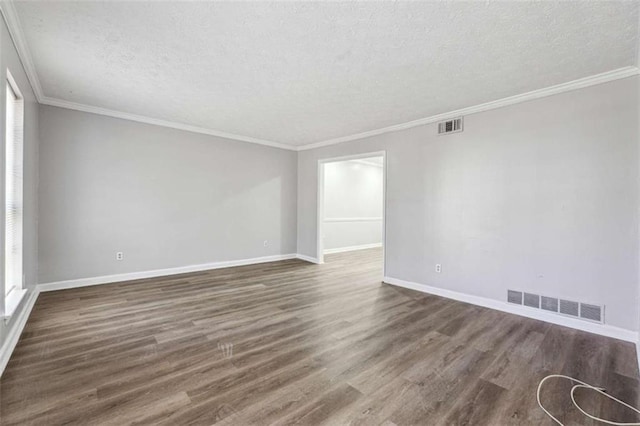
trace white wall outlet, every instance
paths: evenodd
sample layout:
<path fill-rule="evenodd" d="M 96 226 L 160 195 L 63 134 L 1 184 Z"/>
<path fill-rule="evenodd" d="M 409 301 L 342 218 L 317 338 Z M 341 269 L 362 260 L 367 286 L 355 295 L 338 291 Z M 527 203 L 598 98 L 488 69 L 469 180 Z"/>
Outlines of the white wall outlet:
<path fill-rule="evenodd" d="M 124 258 L 123 252 L 117 252 L 116 255 L 116 260 L 118 261 L 122 261 Z"/>
<path fill-rule="evenodd" d="M 265 247 L 269 246 L 268 245 L 268 240 L 264 240 L 263 245 Z"/>
<path fill-rule="evenodd" d="M 441 264 L 436 264 L 435 267 L 435 272 L 437 273 L 441 273 L 442 271 L 442 269 Z"/>

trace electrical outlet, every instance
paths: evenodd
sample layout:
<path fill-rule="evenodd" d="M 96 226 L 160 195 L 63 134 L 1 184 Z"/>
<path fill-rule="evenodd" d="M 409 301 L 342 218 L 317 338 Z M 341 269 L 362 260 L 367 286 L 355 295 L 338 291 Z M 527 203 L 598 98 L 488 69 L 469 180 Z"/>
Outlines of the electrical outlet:
<path fill-rule="evenodd" d="M 123 252 L 117 252 L 116 255 L 116 260 L 118 261 L 122 261 L 124 258 Z"/>
<path fill-rule="evenodd" d="M 268 240 L 264 240 L 263 245 L 265 247 L 269 246 L 268 245 Z"/>
<path fill-rule="evenodd" d="M 437 273 L 441 273 L 442 271 L 442 269 L 441 264 L 436 264 L 435 267 L 435 272 Z"/>

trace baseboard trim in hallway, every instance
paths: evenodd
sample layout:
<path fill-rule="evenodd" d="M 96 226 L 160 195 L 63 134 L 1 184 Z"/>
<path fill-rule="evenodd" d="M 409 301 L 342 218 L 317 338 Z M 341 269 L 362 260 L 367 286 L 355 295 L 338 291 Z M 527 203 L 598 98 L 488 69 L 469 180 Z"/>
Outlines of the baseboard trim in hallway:
<path fill-rule="evenodd" d="M 382 247 L 382 243 L 371 243 L 373 244 L 368 244 L 353 246 L 344 247 L 329 249 L 324 250 L 323 254 L 331 254 L 347 252 L 352 251 L 369 249 Z"/>
<path fill-rule="evenodd" d="M 300 254 L 298 254 L 297 253 L 296 258 L 310 263 L 318 264 L 321 264 L 318 259 L 313 257 Z"/>
<path fill-rule="evenodd" d="M 638 333 L 634 331 L 608 325 L 588 322 L 558 315 L 547 313 L 538 309 L 530 308 L 525 306 L 513 305 L 506 302 L 458 292 L 390 277 L 384 277 L 385 283 L 443 297 L 480 306 L 525 317 L 539 320 L 554 324 L 634 343 L 638 344 L 638 354 L 640 359 L 640 346 L 638 343 Z"/>
<path fill-rule="evenodd" d="M 113 283 L 166 276 L 232 267 L 258 264 L 300 258 L 295 254 L 284 254 L 237 260 L 216 262 L 178 267 L 144 271 L 109 275 L 45 283 L 38 285 L 39 290 L 43 292 L 74 288 Z"/>
<path fill-rule="evenodd" d="M 40 292 L 37 286 L 31 293 L 27 299 L 24 308 L 20 310 L 18 315 L 15 319 L 15 324 L 10 329 L 7 335 L 4 343 L 0 349 L 0 378 L 4 371 L 18 342 L 24 328 L 30 315 Z"/>

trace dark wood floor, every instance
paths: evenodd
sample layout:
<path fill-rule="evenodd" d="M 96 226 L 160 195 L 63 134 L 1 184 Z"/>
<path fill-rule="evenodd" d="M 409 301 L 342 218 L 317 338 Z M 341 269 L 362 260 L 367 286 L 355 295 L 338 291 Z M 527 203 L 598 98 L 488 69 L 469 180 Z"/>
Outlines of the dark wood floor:
<path fill-rule="evenodd" d="M 387 285 L 381 283 L 381 251 L 376 249 L 328 256 L 327 264 L 319 266 L 296 260 L 53 292 L 41 294 L 19 343 L 0 382 L 0 421 L 1 425 L 116 424 L 237 424 L 474 424 L 551 424 L 536 405 L 535 392 L 538 381 L 548 373 L 564 373 L 607 388 L 609 392 L 635 405 L 639 402 L 638 372 L 633 344 L 610 339 Z M 568 383 L 550 383 L 543 395 L 544 402 L 567 424 L 590 424 L 571 406 Z M 596 414 L 629 421 L 635 417 L 587 392 L 579 392 L 578 398 Z"/>

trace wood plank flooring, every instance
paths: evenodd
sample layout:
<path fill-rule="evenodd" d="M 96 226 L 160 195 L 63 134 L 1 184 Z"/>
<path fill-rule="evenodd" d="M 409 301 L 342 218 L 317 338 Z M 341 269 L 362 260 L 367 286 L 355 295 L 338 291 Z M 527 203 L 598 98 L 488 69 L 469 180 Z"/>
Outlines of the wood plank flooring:
<path fill-rule="evenodd" d="M 609 392 L 636 406 L 639 402 L 639 380 L 634 348 L 631 344 L 379 283 L 381 276 L 381 249 L 329 255 L 324 266 L 294 260 L 53 292 L 41 294 L 0 383 L 0 425 L 116 424 L 207 425 L 323 424 L 402 425 L 422 424 L 525 425 L 552 424 L 537 406 L 534 392 L 540 379 L 550 373 L 568 374 L 607 388 Z M 550 382 L 542 399 L 566 424 L 590 424 L 571 406 L 568 383 Z M 578 392 L 578 399 L 594 413 L 621 421 L 634 421 L 634 415 L 588 392 Z"/>

